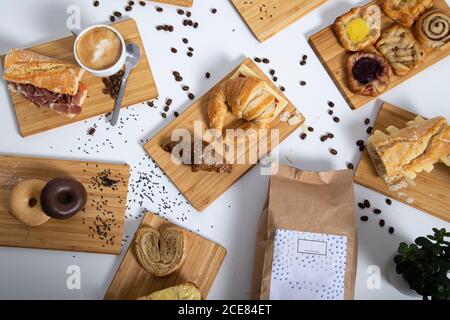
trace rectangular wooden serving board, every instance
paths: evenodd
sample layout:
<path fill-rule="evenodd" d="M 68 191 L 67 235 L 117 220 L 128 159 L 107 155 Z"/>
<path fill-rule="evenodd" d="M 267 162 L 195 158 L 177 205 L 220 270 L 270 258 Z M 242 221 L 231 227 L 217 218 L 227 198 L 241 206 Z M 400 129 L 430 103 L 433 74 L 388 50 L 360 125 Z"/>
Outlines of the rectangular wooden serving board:
<path fill-rule="evenodd" d="M 159 278 L 153 276 L 141 267 L 136 257 L 134 245 L 134 239 L 131 244 L 105 296 L 106 300 L 134 300 L 138 298 L 163 289 L 186 282 L 193 282 L 198 286 L 204 300 L 205 300 L 227 253 L 225 248 L 192 232 L 186 230 L 187 250 L 187 255 L 185 260 L 180 269 L 174 273 L 166 277 Z M 148 226 L 158 229 L 173 225 L 173 224 L 151 213 L 147 213 L 142 220 L 140 227 Z"/>
<path fill-rule="evenodd" d="M 114 101 L 109 95 L 105 95 L 102 91 L 105 86 L 101 78 L 95 77 L 86 71 L 81 81 L 88 86 L 88 96 L 83 106 L 83 110 L 81 114 L 71 119 L 50 110 L 43 112 L 31 102 L 20 95 L 12 93 L 11 95 L 21 135 L 25 137 L 69 124 L 84 120 L 92 117 L 111 112 L 114 106 Z M 132 19 L 127 19 L 111 25 L 122 34 L 126 43 L 131 42 L 138 44 L 141 50 L 142 57 L 139 63 L 130 75 L 124 97 L 122 106 L 127 107 L 138 103 L 156 98 L 158 94 L 157 88 L 151 71 L 149 63 L 136 22 Z M 38 45 L 28 49 L 36 53 L 59 59 L 76 64 L 73 52 L 74 36 L 69 37 Z M 2 65 L 5 56 L 1 57 Z"/>
<path fill-rule="evenodd" d="M 416 185 L 396 191 L 390 191 L 387 187 L 382 178 L 378 176 L 367 151 L 367 149 L 363 154 L 356 171 L 354 178 L 355 182 L 366 187 L 418 209 L 429 213 L 437 217 L 450 222 L 450 168 L 441 163 L 434 164 L 434 170 L 429 173 L 423 172 L 419 173 L 415 179 Z M 405 127 L 407 122 L 415 119 L 417 115 L 405 110 L 387 103 L 384 103 L 381 108 L 373 130 L 379 130 L 388 133 L 384 130 L 392 125 L 400 129 Z"/>
<path fill-rule="evenodd" d="M 163 150 L 161 146 L 171 141 L 171 135 L 174 130 L 183 128 L 193 132 L 194 124 L 195 121 L 201 121 L 204 129 L 208 129 L 207 112 L 207 108 L 210 96 L 215 87 L 214 87 L 195 102 L 177 118 L 169 124 L 149 141 L 144 147 L 151 157 L 155 161 L 190 202 L 195 209 L 202 211 L 221 195 L 243 175 L 255 165 L 253 164 L 240 164 L 234 165 L 232 173 L 191 172 L 191 167 L 188 165 L 179 165 L 172 163 L 171 154 Z M 287 101 L 287 107 L 283 110 L 293 114 L 296 108 L 264 74 L 251 59 L 246 58 L 242 63 L 222 80 L 216 86 L 230 78 L 243 65 L 249 68 L 261 79 L 265 80 L 278 95 Z M 281 122 L 278 116 L 272 123 L 271 128 L 279 130 L 279 143 L 283 141 L 305 121 L 302 116 L 302 121 L 296 125 L 290 125 L 286 122 Z M 236 118 L 228 113 L 224 128 L 237 128 L 246 121 Z M 246 159 L 249 159 L 249 149 L 253 151 L 254 146 L 246 144 Z M 269 153 L 277 146 L 269 144 L 267 153 Z"/>
<path fill-rule="evenodd" d="M 193 3 L 193 0 L 151 0 L 154 2 L 162 3 L 172 5 L 188 7 L 192 7 Z"/>
<path fill-rule="evenodd" d="M 128 181 L 130 172 L 128 165 L 46 159 L 42 158 L 7 156 L 0 155 L 0 246 L 35 248 L 111 254 L 120 254 L 123 233 L 125 208 L 127 200 Z M 11 215 L 9 204 L 11 192 L 15 185 L 24 180 L 33 179 L 48 181 L 57 177 L 71 177 L 81 182 L 84 186 L 88 194 L 86 207 L 76 215 L 66 220 L 51 219 L 40 226 L 29 227 L 19 221 Z M 108 177 L 118 181 L 114 188 L 101 187 L 97 184 L 99 173 L 109 171 Z M 107 225 L 100 227 L 100 232 L 104 231 L 108 234 L 101 239 L 99 235 L 95 230 L 100 221 L 105 221 Z M 107 226 L 112 230 L 107 230 Z"/>
<path fill-rule="evenodd" d="M 284 29 L 308 13 L 327 1 L 328 0 L 241 0 L 230 0 L 233 4 L 257 39 L 261 42 L 266 40 Z"/>
<path fill-rule="evenodd" d="M 332 25 L 309 37 L 309 42 L 316 54 L 345 99 L 352 109 L 357 109 L 376 98 L 352 93 L 348 88 L 346 72 L 345 68 L 347 59 L 352 53 L 346 50 L 341 46 L 339 41 L 333 30 Z M 402 76 L 391 75 L 391 81 L 387 90 L 388 91 L 434 64 L 446 57 L 450 54 L 450 45 L 446 45 L 442 50 L 428 50 L 427 54 L 423 62 L 417 68 L 406 75 Z M 382 31 L 394 22 L 382 12 L 381 25 Z M 435 7 L 445 11 L 450 14 L 450 10 L 444 0 L 435 0 Z M 375 0 L 365 6 L 376 4 L 381 5 L 382 0 Z"/>

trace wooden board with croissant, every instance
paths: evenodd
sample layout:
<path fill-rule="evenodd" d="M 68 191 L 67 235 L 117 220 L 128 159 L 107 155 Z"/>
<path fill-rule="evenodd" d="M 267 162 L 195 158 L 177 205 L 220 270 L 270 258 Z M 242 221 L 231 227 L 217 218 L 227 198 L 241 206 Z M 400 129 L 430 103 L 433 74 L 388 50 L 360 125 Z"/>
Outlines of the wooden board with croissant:
<path fill-rule="evenodd" d="M 171 148 L 167 145 L 171 140 L 172 133 L 177 129 L 185 129 L 190 132 L 194 132 L 194 125 L 200 123 L 203 129 L 207 130 L 211 125 L 219 131 L 223 128 L 230 129 L 244 128 L 255 125 L 267 126 L 268 130 L 266 136 L 258 136 L 256 140 L 251 141 L 237 160 L 250 159 L 250 154 L 267 138 L 267 149 L 257 155 L 257 161 L 270 152 L 279 144 L 270 139 L 277 133 L 280 144 L 285 139 L 304 122 L 304 118 L 281 92 L 256 65 L 251 59 L 247 58 L 220 82 L 156 135 L 144 146 L 146 150 L 189 201 L 196 210 L 202 211 L 221 195 L 243 175 L 254 166 L 255 162 L 248 161 L 243 164 L 227 164 L 207 167 L 203 166 L 177 164 L 172 161 L 171 154 Z M 240 97 L 241 104 L 232 104 L 230 112 L 227 112 L 227 95 L 216 90 L 226 83 L 229 84 L 230 98 L 236 95 Z M 240 82 L 240 76 L 246 77 L 254 79 L 232 85 L 243 90 L 234 90 L 231 86 L 233 82 Z M 210 101 L 217 101 L 217 109 L 213 112 L 209 111 Z M 280 115 L 290 114 L 289 121 L 281 119 Z M 245 116 L 253 121 L 244 121 Z M 251 113 L 256 109 L 258 113 Z M 251 87 L 252 91 L 246 92 Z M 258 109 L 261 105 L 264 109 Z"/>
<path fill-rule="evenodd" d="M 450 36 L 449 32 L 450 22 L 450 9 L 444 0 L 432 0 L 401 2 L 394 0 L 375 0 L 360 8 L 355 8 L 337 19 L 334 25 L 328 27 L 311 36 L 308 41 L 332 79 L 352 109 L 356 109 L 370 102 L 377 96 L 391 89 L 443 59 L 450 54 Z M 378 62 L 364 65 L 358 69 L 355 64 L 350 61 L 363 53 L 377 56 Z M 371 16 L 365 16 L 365 9 L 381 8 L 381 25 L 376 28 L 376 21 L 371 20 Z M 370 28 L 366 31 L 370 36 L 378 32 L 377 37 L 366 36 L 366 44 L 361 48 L 364 32 L 360 17 L 366 20 Z M 368 70 L 379 64 L 383 65 L 379 69 L 378 75 L 367 76 Z M 357 53 L 352 55 L 355 51 L 353 41 L 359 45 Z M 361 86 L 355 86 L 356 80 L 360 80 Z M 411 55 L 411 59 L 405 55 L 408 51 Z M 403 52 L 397 56 L 397 50 Z M 361 59 L 370 60 L 370 56 Z M 438 35 L 439 32 L 448 34 Z M 437 38 L 444 40 L 438 42 Z M 361 71 L 366 74 L 361 76 Z"/>
<path fill-rule="evenodd" d="M 382 178 L 378 175 L 367 149 L 361 158 L 354 177 L 355 182 L 418 209 L 450 222 L 450 192 L 450 168 L 442 163 L 435 163 L 428 173 L 426 168 L 414 178 L 413 183 L 407 187 L 396 190 L 391 190 Z M 417 115 L 406 110 L 397 107 L 387 103 L 384 103 L 381 108 L 376 121 L 373 132 L 380 131 L 386 133 L 393 130 L 388 128 L 392 126 L 399 129 L 405 128 L 409 122 L 415 119 Z M 447 150 L 449 148 L 447 142 Z"/>
<path fill-rule="evenodd" d="M 50 110 L 42 110 L 30 101 L 19 94 L 11 92 L 12 103 L 16 114 L 20 134 L 24 137 L 36 134 L 103 114 L 110 113 L 113 109 L 115 100 L 102 91 L 106 89 L 101 77 L 94 77 L 91 73 L 85 72 L 81 80 L 87 90 L 87 95 L 81 113 L 72 118 L 57 113 Z M 127 107 L 138 103 L 156 98 L 158 93 L 149 63 L 136 22 L 132 19 L 127 19 L 113 24 L 111 26 L 121 33 L 126 42 L 133 42 L 140 46 L 142 56 L 139 63 L 130 75 L 124 97 L 122 107 Z M 76 64 L 73 49 L 75 37 L 73 36 L 65 38 L 32 47 L 28 50 L 34 53 L 52 58 L 58 59 L 66 63 Z M 3 67 L 4 65 L 5 56 L 1 58 Z"/>
<path fill-rule="evenodd" d="M 141 297 L 146 296 L 156 291 L 185 283 L 193 283 L 200 291 L 203 299 L 207 298 L 210 289 L 226 255 L 226 249 L 219 245 L 196 234 L 181 228 L 151 213 L 147 213 L 144 217 L 134 239 L 127 252 L 105 296 L 106 300 L 134 300 Z M 163 237 L 164 230 L 178 230 L 184 234 L 184 244 L 183 248 L 177 246 L 177 250 L 182 250 L 185 257 L 176 270 L 168 274 L 163 273 L 157 277 L 150 273 L 155 270 L 147 268 L 145 270 L 142 265 L 142 261 L 138 255 L 138 247 L 135 245 L 141 243 L 142 232 L 146 229 L 151 229 L 158 230 L 161 234 L 161 248 L 166 244 L 167 238 Z"/>

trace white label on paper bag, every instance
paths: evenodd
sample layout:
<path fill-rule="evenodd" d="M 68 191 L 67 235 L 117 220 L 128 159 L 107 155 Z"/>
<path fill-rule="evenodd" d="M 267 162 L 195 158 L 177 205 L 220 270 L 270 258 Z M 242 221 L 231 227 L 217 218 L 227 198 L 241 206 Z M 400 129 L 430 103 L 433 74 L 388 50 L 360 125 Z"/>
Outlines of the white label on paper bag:
<path fill-rule="evenodd" d="M 347 242 L 347 237 L 343 236 L 304 232 L 277 229 L 275 234 L 274 253 L 272 265 L 272 275 L 270 289 L 270 299 L 294 299 L 299 300 L 303 299 L 340 300 L 344 299 L 344 281 L 346 264 Z"/>

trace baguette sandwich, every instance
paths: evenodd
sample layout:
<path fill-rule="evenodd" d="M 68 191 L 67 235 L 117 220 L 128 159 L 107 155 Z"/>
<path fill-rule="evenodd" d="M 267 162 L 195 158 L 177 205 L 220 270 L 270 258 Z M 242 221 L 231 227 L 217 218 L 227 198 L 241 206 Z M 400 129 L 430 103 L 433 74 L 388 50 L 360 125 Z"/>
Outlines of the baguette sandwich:
<path fill-rule="evenodd" d="M 12 92 L 19 94 L 32 102 L 43 111 L 46 110 L 52 110 L 67 117 L 72 118 L 81 113 L 82 109 L 82 105 L 87 96 L 87 87 L 80 81 L 84 73 L 84 70 L 73 64 L 40 55 L 30 51 L 17 49 L 11 49 L 5 58 L 4 65 L 4 73 L 3 77 L 8 83 L 8 89 Z"/>

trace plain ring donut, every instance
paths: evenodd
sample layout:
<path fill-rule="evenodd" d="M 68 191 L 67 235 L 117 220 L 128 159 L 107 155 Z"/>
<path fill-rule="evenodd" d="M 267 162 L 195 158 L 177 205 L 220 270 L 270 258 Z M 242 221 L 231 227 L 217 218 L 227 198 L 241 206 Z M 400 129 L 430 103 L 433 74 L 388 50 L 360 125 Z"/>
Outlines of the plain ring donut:
<path fill-rule="evenodd" d="M 87 199 L 87 194 L 83 185 L 79 182 L 70 178 L 55 178 L 46 184 L 41 193 L 41 206 L 45 213 L 49 216 L 56 219 L 67 219 L 73 216 L 81 210 L 85 206 Z"/>
<path fill-rule="evenodd" d="M 38 226 L 48 221 L 49 216 L 42 210 L 40 200 L 41 191 L 47 183 L 44 181 L 34 179 L 30 179 L 19 183 L 13 188 L 10 199 L 10 209 L 13 216 L 23 223 L 29 226 Z"/>

